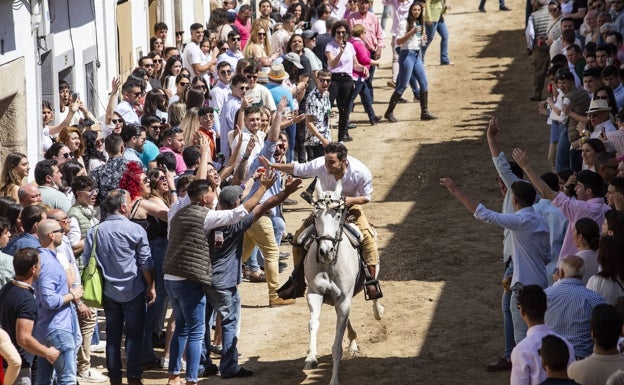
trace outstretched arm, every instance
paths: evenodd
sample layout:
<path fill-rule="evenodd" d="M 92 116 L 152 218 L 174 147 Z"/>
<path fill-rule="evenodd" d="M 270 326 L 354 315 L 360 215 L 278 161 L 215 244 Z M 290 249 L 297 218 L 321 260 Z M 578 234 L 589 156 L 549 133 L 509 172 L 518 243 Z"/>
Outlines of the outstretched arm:
<path fill-rule="evenodd" d="M 532 184 L 539 192 L 542 197 L 547 199 L 552 200 L 559 194 L 550 188 L 533 169 L 529 166 L 528 162 L 528 158 L 523 150 L 517 148 L 513 150 L 513 158 L 524 171 L 527 176 Z"/>
<path fill-rule="evenodd" d="M 474 214 L 478 207 L 479 203 L 471 198 L 462 191 L 455 183 L 451 178 L 446 177 L 440 179 L 440 185 L 445 186 L 449 191 L 452 194 L 465 205 L 465 206 L 470 212 Z"/>
<path fill-rule="evenodd" d="M 494 115 L 490 120 L 487 128 L 486 135 L 491 155 L 494 158 L 499 156 L 501 151 L 496 136 L 500 130 L 498 126 L 497 119 Z"/>

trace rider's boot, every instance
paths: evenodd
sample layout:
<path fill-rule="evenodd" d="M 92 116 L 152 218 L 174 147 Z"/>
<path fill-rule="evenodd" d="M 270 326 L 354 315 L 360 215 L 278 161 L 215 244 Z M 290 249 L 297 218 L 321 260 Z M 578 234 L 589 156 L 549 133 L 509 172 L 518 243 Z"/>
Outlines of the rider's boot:
<path fill-rule="evenodd" d="M 301 261 L 295 268 L 292 273 L 287 282 L 281 287 L 277 291 L 278 297 L 284 299 L 288 299 L 300 297 L 303 297 L 306 289 L 305 275 L 304 270 L 304 261 Z"/>
<path fill-rule="evenodd" d="M 376 277 L 376 269 L 375 265 L 367 265 L 367 268 L 370 274 L 370 278 L 365 282 L 366 297 L 370 300 L 378 299 L 383 297 L 379 284 L 379 282 Z"/>

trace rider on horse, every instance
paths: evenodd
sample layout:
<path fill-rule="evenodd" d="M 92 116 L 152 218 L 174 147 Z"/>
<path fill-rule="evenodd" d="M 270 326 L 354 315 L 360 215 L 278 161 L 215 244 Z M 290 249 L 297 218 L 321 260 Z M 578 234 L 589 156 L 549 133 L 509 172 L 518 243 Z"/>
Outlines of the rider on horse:
<path fill-rule="evenodd" d="M 363 211 L 362 206 L 371 200 L 373 190 L 371 173 L 362 162 L 348 155 L 348 149 L 341 143 L 330 143 L 325 148 L 325 156 L 305 163 L 271 164 L 272 168 L 300 177 L 317 177 L 324 189 L 333 191 L 338 181 L 341 181 L 343 194 L 349 209 L 348 216 L 359 229 L 362 235 L 361 244 L 362 255 L 371 279 L 367 279 L 366 291 L 368 299 L 377 299 L 382 297 L 381 291 L 376 281 L 376 267 L 379 263 L 376 235 L 372 229 Z M 295 269 L 289 281 L 278 291 L 280 298 L 293 298 L 304 295 L 305 287 L 305 282 L 302 263 L 306 253 L 305 249 L 296 242 L 299 234 L 306 228 L 310 221 L 304 221 L 303 225 L 295 234 L 293 245 L 293 257 Z"/>

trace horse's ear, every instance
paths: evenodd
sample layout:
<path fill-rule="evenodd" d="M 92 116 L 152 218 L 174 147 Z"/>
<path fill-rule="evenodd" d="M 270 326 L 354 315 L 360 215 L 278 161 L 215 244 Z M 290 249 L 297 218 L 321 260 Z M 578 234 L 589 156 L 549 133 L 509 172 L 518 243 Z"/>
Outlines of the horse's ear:
<path fill-rule="evenodd" d="M 342 185 L 341 180 L 338 180 L 334 191 L 337 196 L 337 197 L 341 197 L 342 193 Z"/>
<path fill-rule="evenodd" d="M 318 179 L 316 180 L 315 191 L 316 199 L 317 201 L 323 198 L 323 187 L 322 187 L 320 179 Z"/>

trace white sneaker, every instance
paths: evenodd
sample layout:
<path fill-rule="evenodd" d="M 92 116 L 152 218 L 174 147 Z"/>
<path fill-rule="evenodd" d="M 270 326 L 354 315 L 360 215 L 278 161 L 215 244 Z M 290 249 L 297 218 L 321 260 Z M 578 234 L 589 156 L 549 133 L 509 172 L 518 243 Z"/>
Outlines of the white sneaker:
<path fill-rule="evenodd" d="M 105 376 L 95 369 L 91 368 L 86 371 L 80 372 L 78 374 L 78 380 L 81 381 L 95 383 L 102 383 L 108 381 L 108 377 Z"/>
<path fill-rule="evenodd" d="M 165 358 L 164 356 L 160 358 L 161 362 L 161 368 L 167 370 L 169 365 L 169 358 Z M 186 362 L 183 358 L 181 361 L 181 371 L 186 371 Z"/>
<path fill-rule="evenodd" d="M 104 352 L 106 347 L 106 341 L 101 340 L 98 344 L 90 346 L 90 352 L 94 353 L 99 352 Z"/>

